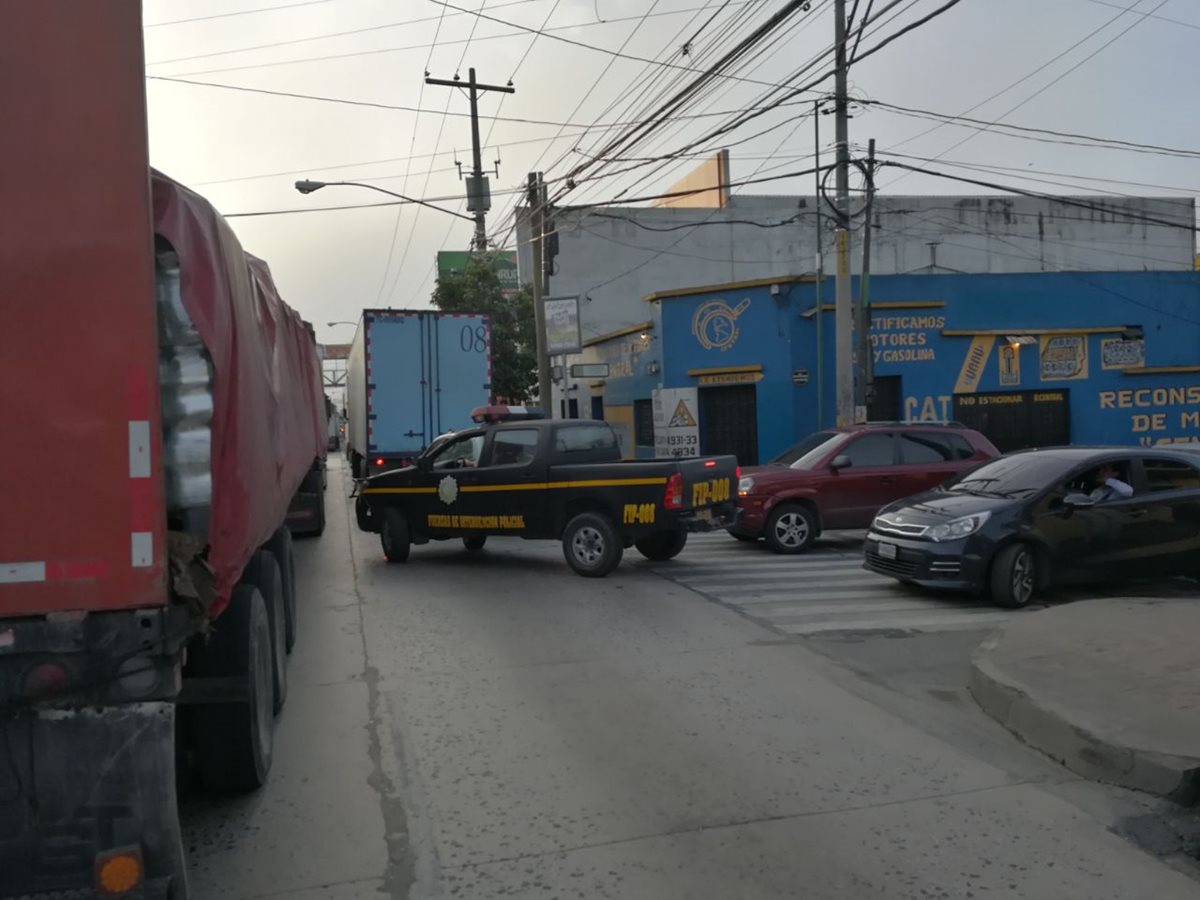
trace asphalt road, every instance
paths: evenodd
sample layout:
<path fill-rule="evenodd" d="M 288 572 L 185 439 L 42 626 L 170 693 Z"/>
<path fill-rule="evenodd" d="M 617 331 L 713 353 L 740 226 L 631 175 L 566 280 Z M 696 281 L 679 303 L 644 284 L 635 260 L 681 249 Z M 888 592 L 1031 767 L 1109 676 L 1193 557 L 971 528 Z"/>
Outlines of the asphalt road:
<path fill-rule="evenodd" d="M 750 609 L 754 595 L 721 596 L 720 546 L 695 541 L 673 566 L 651 566 L 632 553 L 612 577 L 592 582 L 569 573 L 556 546 L 499 539 L 474 556 L 455 542 L 415 548 L 407 566 L 387 566 L 373 537 L 356 531 L 336 488 L 345 475 L 339 467 L 331 475 L 326 536 L 299 546 L 300 634 L 290 665 L 290 696 L 278 722 L 275 766 L 265 790 L 240 800 L 188 800 L 183 809 L 195 897 L 305 900 L 355 898 L 854 898 L 1200 898 L 1200 884 L 1184 853 L 1191 838 L 1177 812 L 1144 798 L 1086 783 L 1018 743 L 975 709 L 965 693 L 966 660 L 985 632 L 913 606 L 911 597 L 857 598 L 862 606 L 901 605 L 844 614 L 856 627 L 794 627 L 836 620 L 840 595 L 819 582 L 859 578 L 853 572 L 796 578 L 797 596 L 767 595 L 791 610 L 781 623 Z M 748 575 L 781 563 L 762 553 Z M 760 575 L 774 592 L 792 576 Z"/>

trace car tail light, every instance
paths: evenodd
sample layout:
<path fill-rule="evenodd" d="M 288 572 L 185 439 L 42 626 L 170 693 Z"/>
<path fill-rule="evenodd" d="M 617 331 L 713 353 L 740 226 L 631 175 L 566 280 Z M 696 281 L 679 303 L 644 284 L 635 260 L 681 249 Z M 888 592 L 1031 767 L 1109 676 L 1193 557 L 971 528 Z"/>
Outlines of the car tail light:
<path fill-rule="evenodd" d="M 682 474 L 677 472 L 669 477 L 663 501 L 664 508 L 670 510 L 677 510 L 683 508 L 683 479 Z"/>
<path fill-rule="evenodd" d="M 711 468 L 716 467 L 717 464 L 715 460 L 706 460 L 703 465 L 707 468 Z"/>
<path fill-rule="evenodd" d="M 25 673 L 21 682 L 21 694 L 31 700 L 41 699 L 65 693 L 70 685 L 69 673 L 62 663 L 55 661 L 44 661 L 31 666 Z"/>
<path fill-rule="evenodd" d="M 741 470 L 740 466 L 737 466 L 735 470 L 735 478 L 739 479 L 740 481 L 741 475 Z"/>
<path fill-rule="evenodd" d="M 385 462 L 386 461 L 382 458 L 378 458 L 375 460 L 375 464 L 378 468 L 384 466 Z"/>

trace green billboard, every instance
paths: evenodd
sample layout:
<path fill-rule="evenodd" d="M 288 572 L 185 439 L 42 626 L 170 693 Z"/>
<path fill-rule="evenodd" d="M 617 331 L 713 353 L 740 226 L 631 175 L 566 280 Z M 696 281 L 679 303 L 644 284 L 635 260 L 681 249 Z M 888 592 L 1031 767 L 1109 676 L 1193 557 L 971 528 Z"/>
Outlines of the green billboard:
<path fill-rule="evenodd" d="M 493 251 L 486 254 L 492 263 L 492 267 L 498 278 L 505 295 L 516 292 L 520 287 L 517 263 L 517 255 L 515 251 Z M 469 251 L 440 251 L 437 255 L 437 271 L 439 279 L 462 274 L 473 254 Z"/>

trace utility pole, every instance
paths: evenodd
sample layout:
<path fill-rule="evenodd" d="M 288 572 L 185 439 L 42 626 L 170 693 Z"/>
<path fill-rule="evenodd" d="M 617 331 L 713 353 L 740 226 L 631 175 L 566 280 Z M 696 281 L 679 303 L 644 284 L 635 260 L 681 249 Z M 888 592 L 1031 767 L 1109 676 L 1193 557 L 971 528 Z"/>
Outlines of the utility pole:
<path fill-rule="evenodd" d="M 539 402 L 548 418 L 553 418 L 552 385 L 549 359 L 547 355 L 544 298 L 545 275 L 543 257 L 544 245 L 546 190 L 543 180 L 543 173 L 529 173 L 527 185 L 527 202 L 531 221 L 532 279 L 533 300 L 535 319 L 535 348 L 537 360 Z"/>
<path fill-rule="evenodd" d="M 823 220 L 821 212 L 823 203 L 822 190 L 822 172 L 820 162 L 820 130 L 821 100 L 816 100 L 813 105 L 814 131 L 814 161 L 816 230 L 815 261 L 816 284 L 815 295 L 816 358 L 817 405 L 817 425 L 819 430 L 825 427 L 824 403 L 825 399 L 824 383 L 824 331 L 822 315 L 823 295 L 823 275 L 822 236 Z"/>
<path fill-rule="evenodd" d="M 870 138 L 868 149 L 868 158 L 865 171 L 866 187 L 866 197 L 862 244 L 862 259 L 856 320 L 858 355 L 858 376 L 855 402 L 863 411 L 868 411 L 874 398 L 873 369 L 873 349 L 870 342 L 869 280 L 870 267 L 871 223 L 874 196 L 875 138 Z M 865 417 L 869 418 L 869 411 Z"/>
<path fill-rule="evenodd" d="M 469 95 L 472 138 L 473 171 L 467 178 L 467 209 L 475 215 L 475 232 L 471 248 L 478 253 L 484 253 L 487 248 L 485 216 L 490 207 L 490 186 L 483 172 L 477 107 L 478 93 L 485 92 L 515 93 L 515 88 L 510 84 L 503 86 L 484 84 L 477 82 L 474 68 L 469 68 L 468 80 L 465 85 Z M 451 81 L 426 77 L 426 84 L 460 89 L 464 86 L 457 73 Z"/>
<path fill-rule="evenodd" d="M 835 36 L 835 115 L 836 166 L 835 177 L 837 216 L 836 245 L 835 353 L 836 391 L 836 421 L 839 426 L 851 425 L 855 420 L 854 387 L 852 300 L 850 258 L 849 159 L 848 136 L 848 104 L 845 0 L 834 0 Z"/>

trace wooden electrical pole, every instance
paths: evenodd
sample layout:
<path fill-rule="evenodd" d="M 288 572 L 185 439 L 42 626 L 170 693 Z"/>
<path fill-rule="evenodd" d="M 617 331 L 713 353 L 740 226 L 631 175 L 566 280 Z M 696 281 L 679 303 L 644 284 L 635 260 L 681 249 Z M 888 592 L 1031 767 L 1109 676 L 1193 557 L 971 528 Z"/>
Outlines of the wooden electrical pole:
<path fill-rule="evenodd" d="M 857 358 L 856 406 L 864 412 L 865 418 L 869 418 L 869 409 L 873 399 L 874 388 L 873 379 L 873 349 L 870 342 L 869 279 L 870 269 L 871 221 L 874 197 L 875 141 L 873 137 L 868 144 L 868 158 L 865 171 L 866 197 L 862 244 L 862 259 L 856 320 Z"/>
<path fill-rule="evenodd" d="M 544 305 L 545 285 L 544 258 L 545 210 L 547 195 L 542 173 L 529 173 L 527 185 L 527 199 L 531 228 L 532 276 L 531 280 L 535 320 L 535 346 L 537 361 L 539 402 L 548 418 L 553 418 L 552 389 L 550 363 L 547 353 L 546 326 Z"/>
<path fill-rule="evenodd" d="M 477 82 L 474 68 L 470 68 L 467 83 L 463 83 L 457 74 L 452 80 L 438 79 L 426 77 L 425 82 L 430 85 L 467 89 L 469 98 L 472 138 L 473 171 L 467 178 L 467 209 L 475 215 L 475 231 L 472 247 L 478 254 L 487 250 L 486 223 L 486 214 L 490 207 L 490 186 L 483 172 L 478 119 L 478 93 L 485 92 L 515 93 L 515 88 L 510 84 L 503 86 L 484 84 Z"/>
<path fill-rule="evenodd" d="M 855 421 L 853 346 L 853 317 L 850 260 L 849 157 L 848 134 L 848 99 L 845 0 L 834 0 L 835 33 L 835 178 L 837 218 L 836 227 L 835 329 L 836 423 L 842 427 Z"/>

